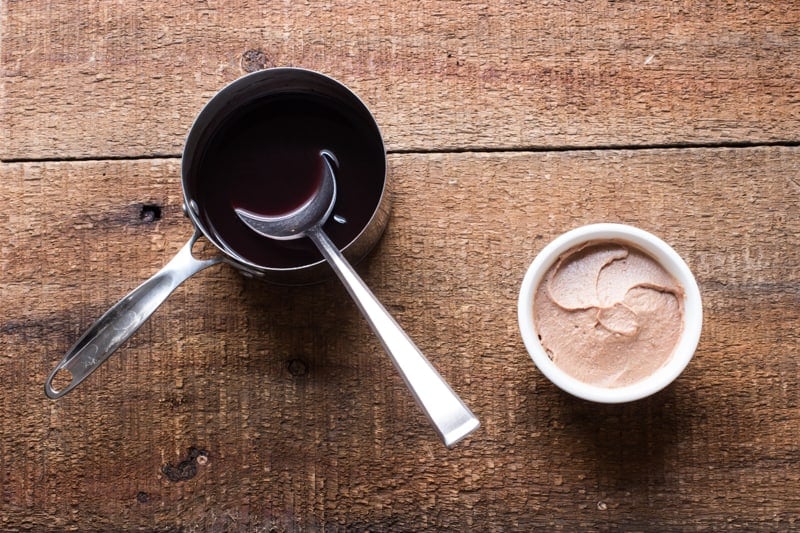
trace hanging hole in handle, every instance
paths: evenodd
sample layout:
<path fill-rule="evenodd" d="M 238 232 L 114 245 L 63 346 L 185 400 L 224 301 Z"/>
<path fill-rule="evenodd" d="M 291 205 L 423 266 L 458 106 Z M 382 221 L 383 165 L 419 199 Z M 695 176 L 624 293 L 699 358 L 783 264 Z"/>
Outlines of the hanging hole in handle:
<path fill-rule="evenodd" d="M 72 372 L 66 368 L 59 368 L 48 382 L 48 386 L 51 391 L 56 394 L 59 394 L 69 387 L 74 378 Z"/>

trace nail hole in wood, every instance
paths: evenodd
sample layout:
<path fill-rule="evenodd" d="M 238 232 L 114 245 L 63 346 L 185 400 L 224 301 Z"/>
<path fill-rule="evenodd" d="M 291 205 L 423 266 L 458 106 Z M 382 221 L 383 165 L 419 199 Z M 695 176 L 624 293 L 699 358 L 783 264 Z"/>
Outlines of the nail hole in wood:
<path fill-rule="evenodd" d="M 140 210 L 139 217 L 141 221 L 147 223 L 151 223 L 160 220 L 162 216 L 162 212 L 161 207 L 155 204 L 143 204 Z"/>
<path fill-rule="evenodd" d="M 289 372 L 292 376 L 298 377 L 303 376 L 307 374 L 308 370 L 306 363 L 299 359 L 293 359 L 287 362 L 287 368 Z"/>

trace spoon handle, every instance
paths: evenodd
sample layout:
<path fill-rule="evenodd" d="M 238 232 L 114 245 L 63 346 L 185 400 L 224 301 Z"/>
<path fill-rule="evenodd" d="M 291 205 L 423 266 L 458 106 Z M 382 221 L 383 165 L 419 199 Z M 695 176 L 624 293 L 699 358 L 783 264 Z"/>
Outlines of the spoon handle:
<path fill-rule="evenodd" d="M 381 342 L 415 398 L 441 437 L 447 447 L 451 447 L 480 426 L 479 421 L 451 388 L 378 300 L 333 243 L 318 225 L 306 231 L 306 234 L 318 248 L 347 289 Z"/>

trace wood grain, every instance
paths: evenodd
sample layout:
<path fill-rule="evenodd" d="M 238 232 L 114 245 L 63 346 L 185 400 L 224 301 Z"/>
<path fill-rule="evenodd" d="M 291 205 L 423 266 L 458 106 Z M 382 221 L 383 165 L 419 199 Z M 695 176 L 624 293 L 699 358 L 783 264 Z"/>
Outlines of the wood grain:
<path fill-rule="evenodd" d="M 303 530 L 564 530 L 793 529 L 800 518 L 800 477 L 798 473 L 800 272 L 799 148 L 772 148 L 392 155 L 389 168 L 397 189 L 392 221 L 377 251 L 359 267 L 367 281 L 483 422 L 482 429 L 450 452 L 439 443 L 342 288 L 332 282 L 301 288 L 271 286 L 245 279 L 227 266 L 205 271 L 179 288 L 148 324 L 82 386 L 57 403 L 45 399 L 41 386 L 48 372 L 83 329 L 119 297 L 166 262 L 191 235 L 190 223 L 181 215 L 178 159 L 17 163 L 0 165 L 0 265 L 1 269 L 0 381 L 8 387 L 0 397 L 0 530 L 298 531 Z M 590 405 L 559 392 L 533 366 L 516 331 L 516 295 L 524 270 L 546 242 L 567 229 L 598 220 L 636 224 L 665 238 L 686 260 L 698 278 L 705 304 L 705 329 L 695 358 L 679 381 L 652 398 L 623 406 Z"/>
<path fill-rule="evenodd" d="M 796 142 L 799 125 L 800 4 L 793 2 L 624 2 L 586 1 L 522 2 L 515 0 L 484 2 L 327 2 L 208 1 L 190 4 L 176 0 L 112 1 L 29 0 L 3 2 L 0 62 L 4 112 L 0 124 L 0 159 L 13 160 L 179 155 L 189 126 L 205 101 L 226 83 L 251 70 L 268 66 L 301 66 L 326 72 L 352 87 L 374 111 L 391 151 L 546 148 L 554 147 Z"/>

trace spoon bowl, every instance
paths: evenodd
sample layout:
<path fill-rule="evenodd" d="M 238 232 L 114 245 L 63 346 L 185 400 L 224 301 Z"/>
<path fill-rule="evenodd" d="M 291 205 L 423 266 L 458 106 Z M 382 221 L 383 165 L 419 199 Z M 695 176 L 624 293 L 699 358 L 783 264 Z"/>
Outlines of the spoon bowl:
<path fill-rule="evenodd" d="M 284 214 L 270 216 L 257 214 L 241 208 L 235 209 L 237 215 L 251 229 L 263 236 L 278 240 L 291 240 L 306 237 L 306 232 L 315 226 L 321 227 L 331 215 L 336 201 L 337 189 L 333 166 L 338 164 L 333 153 L 324 149 L 320 154 L 322 162 L 322 174 L 319 186 L 312 196 L 299 206 Z"/>

